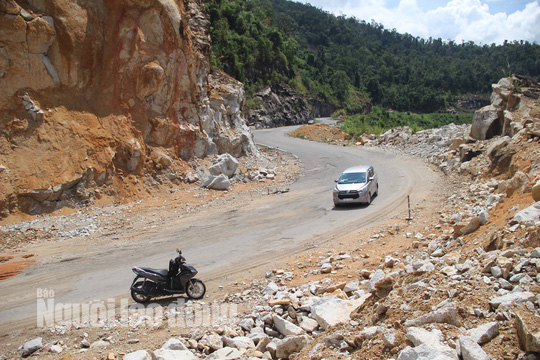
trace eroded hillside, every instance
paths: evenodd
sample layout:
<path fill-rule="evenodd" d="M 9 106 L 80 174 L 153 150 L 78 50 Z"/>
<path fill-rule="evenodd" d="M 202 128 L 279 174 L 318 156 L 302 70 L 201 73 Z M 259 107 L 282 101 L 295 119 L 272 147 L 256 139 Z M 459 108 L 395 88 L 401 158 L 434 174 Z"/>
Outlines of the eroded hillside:
<path fill-rule="evenodd" d="M 0 4 L 0 217 L 16 212 L 35 214 L 53 211 L 61 207 L 87 204 L 105 196 L 114 200 L 133 199 L 152 192 L 155 184 L 183 182 L 194 178 L 189 161 L 224 152 L 239 156 L 256 152 L 251 135 L 240 114 L 245 98 L 242 84 L 223 74 L 209 72 L 210 41 L 207 15 L 202 1 L 149 0 L 141 1 L 99 1 L 85 2 L 38 0 L 23 1 L 7 0 Z"/>

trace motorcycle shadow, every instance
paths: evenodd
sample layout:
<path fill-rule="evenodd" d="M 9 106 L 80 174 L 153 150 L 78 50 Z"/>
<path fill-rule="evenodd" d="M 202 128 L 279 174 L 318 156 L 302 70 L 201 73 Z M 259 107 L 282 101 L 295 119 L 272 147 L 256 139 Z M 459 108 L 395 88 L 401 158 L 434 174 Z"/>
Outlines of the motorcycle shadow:
<path fill-rule="evenodd" d="M 171 296 L 159 298 L 153 298 L 146 303 L 143 304 L 132 301 L 124 308 L 127 309 L 131 308 L 136 305 L 137 307 L 141 306 L 146 307 L 150 306 L 154 307 L 158 306 L 165 307 L 175 307 L 183 306 L 189 301 L 194 301 L 186 296 L 178 295 L 176 296 Z"/>

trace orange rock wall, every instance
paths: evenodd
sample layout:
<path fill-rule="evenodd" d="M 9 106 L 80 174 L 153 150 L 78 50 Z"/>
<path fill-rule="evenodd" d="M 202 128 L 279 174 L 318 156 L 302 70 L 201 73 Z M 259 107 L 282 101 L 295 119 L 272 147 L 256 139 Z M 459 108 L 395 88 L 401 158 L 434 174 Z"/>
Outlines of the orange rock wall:
<path fill-rule="evenodd" d="M 86 1 L 64 0 L 1 0 L 0 8 L 0 214 L 18 208 L 26 212 L 40 212 L 40 203 L 59 201 L 66 192 L 84 181 L 89 186 L 103 186 L 120 172 L 140 176 L 153 170 L 155 152 L 171 158 L 175 163 L 225 152 L 238 156 L 255 151 L 251 135 L 241 116 L 244 99 L 243 85 L 222 74 L 211 76 L 209 63 L 210 51 L 209 23 L 202 0 L 100 0 Z M 59 203 L 49 203 L 48 208 L 58 207 Z"/>

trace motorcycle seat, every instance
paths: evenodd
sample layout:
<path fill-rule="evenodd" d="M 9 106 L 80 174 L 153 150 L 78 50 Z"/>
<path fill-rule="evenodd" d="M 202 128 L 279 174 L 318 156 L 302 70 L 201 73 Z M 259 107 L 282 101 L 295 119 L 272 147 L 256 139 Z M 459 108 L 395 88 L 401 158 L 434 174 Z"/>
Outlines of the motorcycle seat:
<path fill-rule="evenodd" d="M 164 269 L 156 269 L 144 267 L 141 267 L 142 270 L 160 275 L 164 277 L 167 277 L 168 273 L 168 270 Z"/>

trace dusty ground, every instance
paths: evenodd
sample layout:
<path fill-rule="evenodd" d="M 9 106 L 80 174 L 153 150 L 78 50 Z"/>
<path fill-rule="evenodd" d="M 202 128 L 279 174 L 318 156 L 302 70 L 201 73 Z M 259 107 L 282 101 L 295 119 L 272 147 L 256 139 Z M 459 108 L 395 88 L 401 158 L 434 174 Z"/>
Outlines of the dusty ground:
<path fill-rule="evenodd" d="M 324 142 L 336 144 L 341 144 L 351 139 L 351 136 L 337 128 L 326 124 L 313 124 L 309 125 L 305 125 L 298 128 L 290 133 L 290 136 L 306 139 L 314 141 Z"/>

